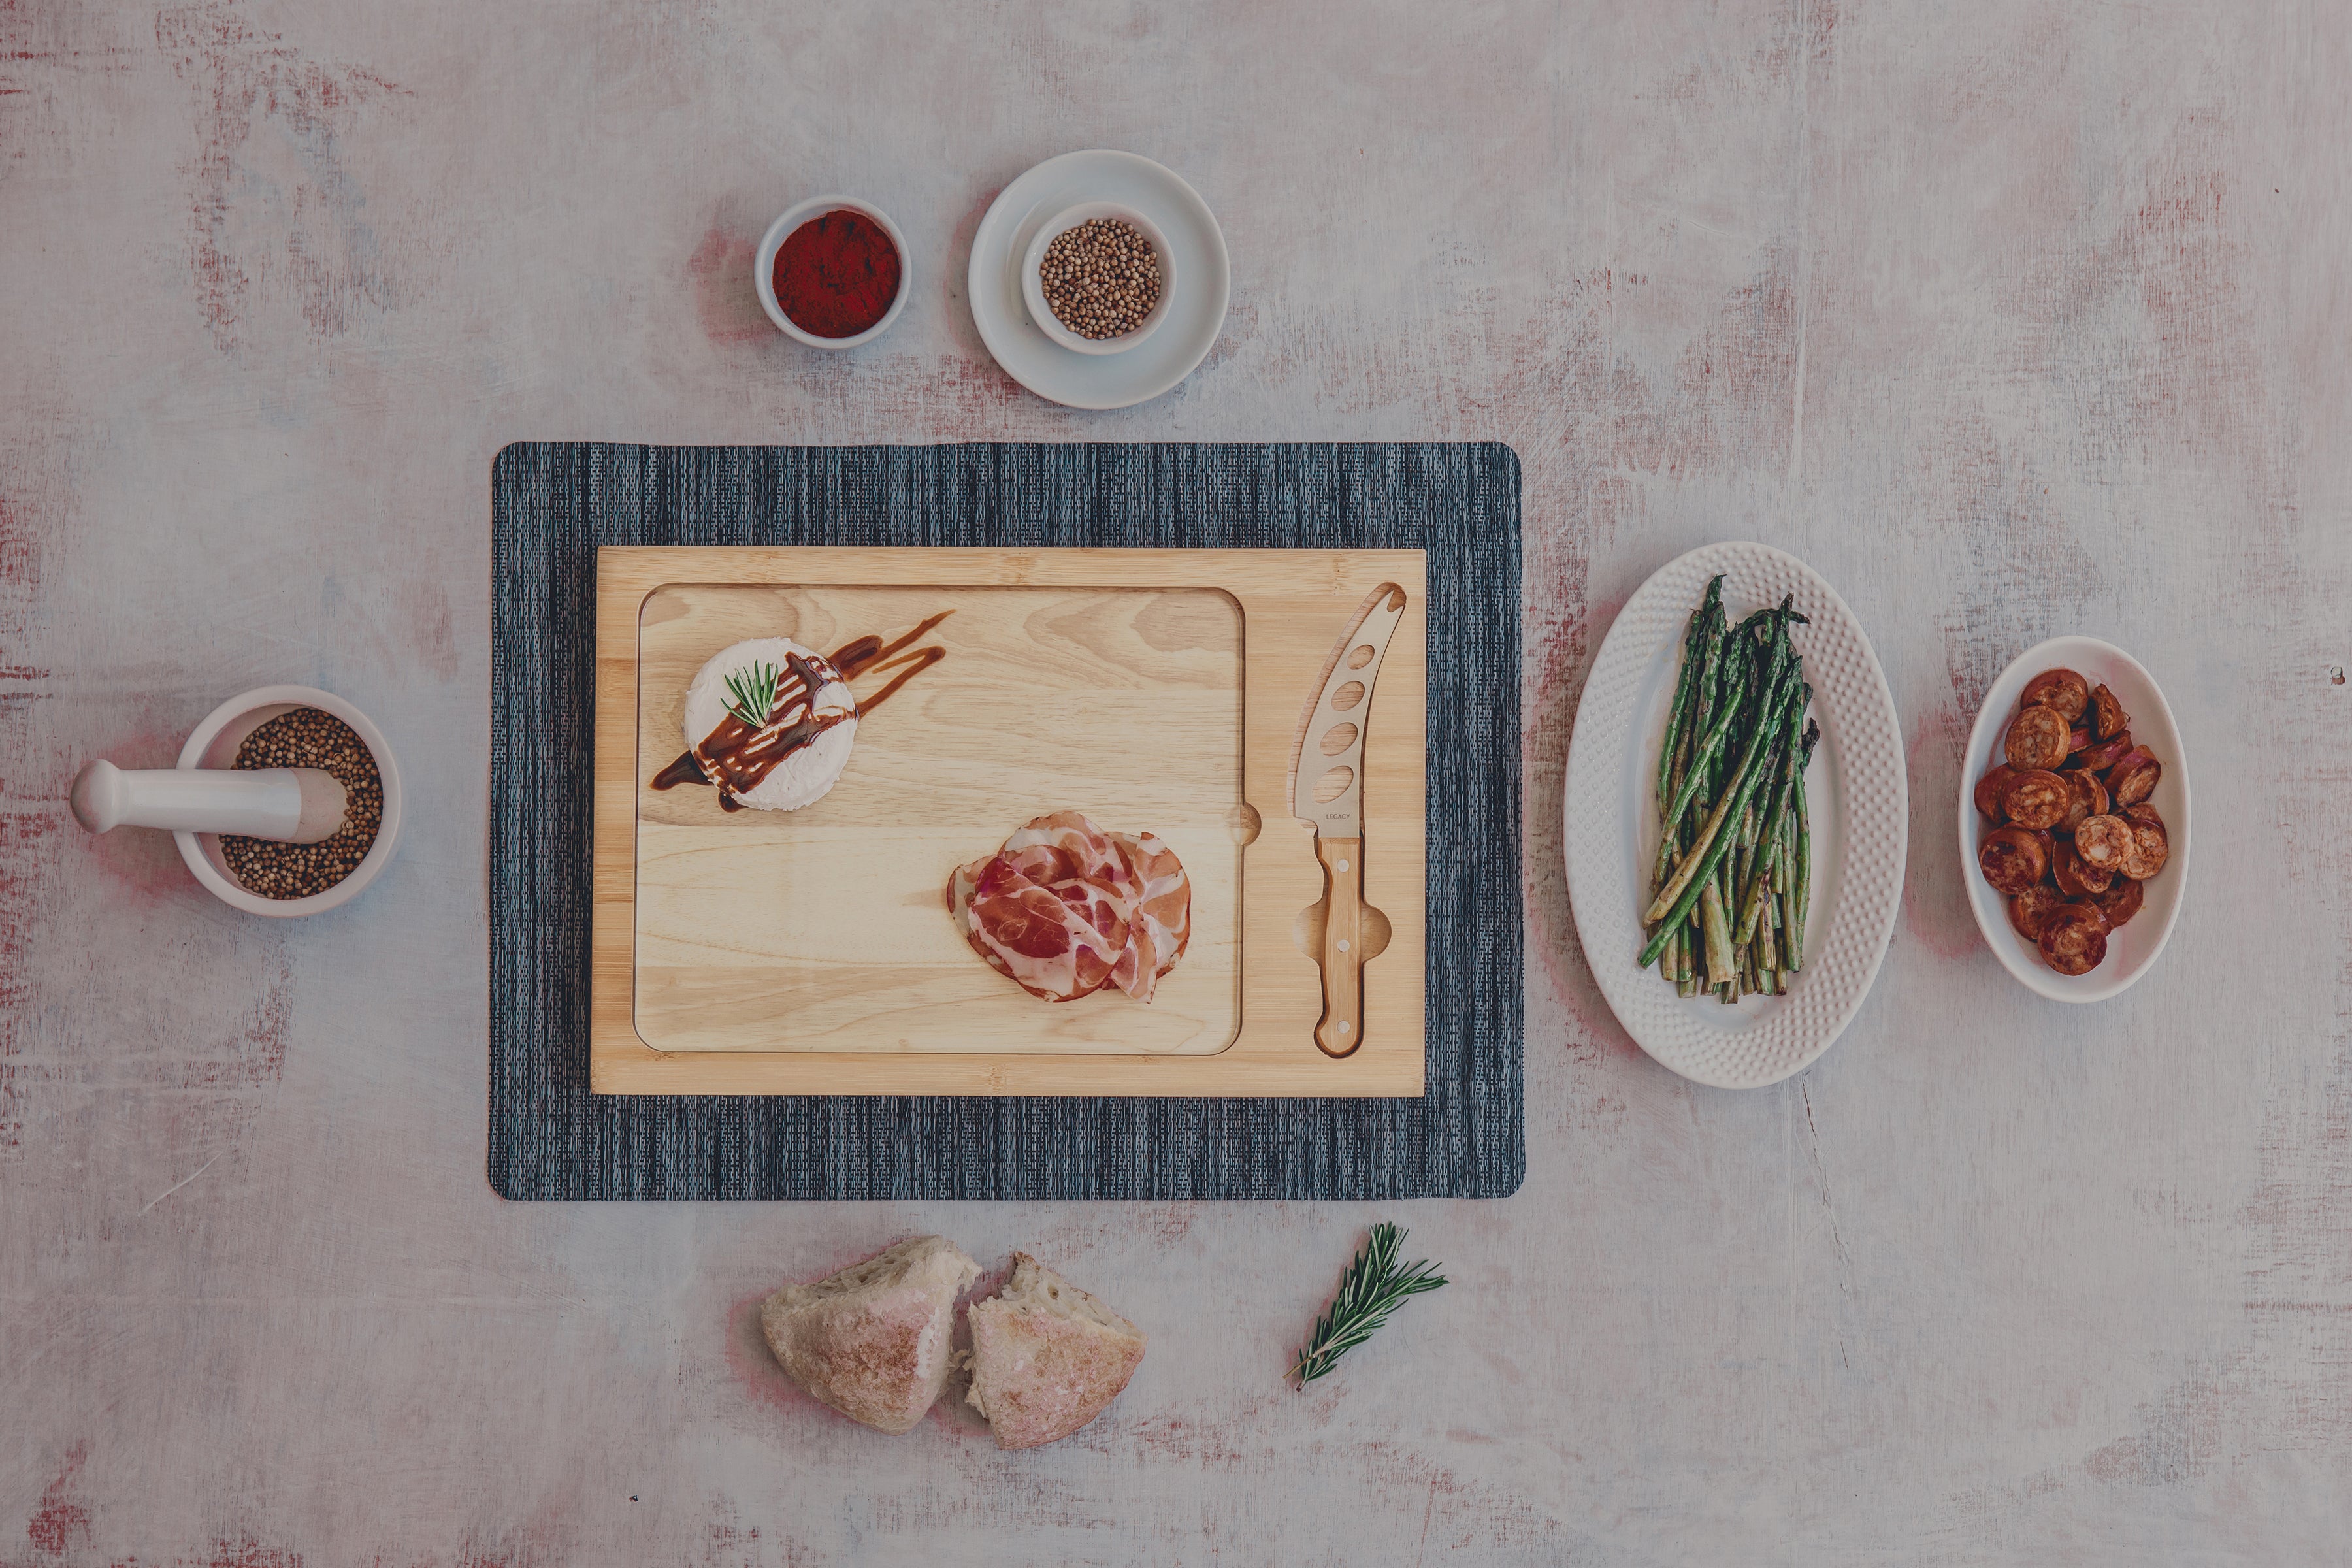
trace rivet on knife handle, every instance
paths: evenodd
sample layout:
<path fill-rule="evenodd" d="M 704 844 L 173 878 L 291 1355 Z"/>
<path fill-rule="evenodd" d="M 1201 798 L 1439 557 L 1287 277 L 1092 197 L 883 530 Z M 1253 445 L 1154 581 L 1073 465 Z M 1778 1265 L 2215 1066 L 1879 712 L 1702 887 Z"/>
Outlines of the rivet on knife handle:
<path fill-rule="evenodd" d="M 1317 851 L 1327 873 L 1328 900 L 1321 962 L 1324 993 L 1324 1011 L 1316 1031 L 1317 1043 L 1325 1053 L 1335 1058 L 1350 1054 L 1361 1041 L 1362 1028 L 1361 964 L 1363 953 L 1362 839 L 1318 839 Z"/>

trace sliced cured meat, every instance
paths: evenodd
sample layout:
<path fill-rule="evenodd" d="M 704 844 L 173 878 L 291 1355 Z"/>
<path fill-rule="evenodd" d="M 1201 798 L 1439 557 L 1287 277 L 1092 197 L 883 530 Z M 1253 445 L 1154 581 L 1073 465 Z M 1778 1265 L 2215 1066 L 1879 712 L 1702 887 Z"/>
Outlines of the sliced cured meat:
<path fill-rule="evenodd" d="M 2065 906 L 2065 900 L 2059 890 L 2046 884 L 2037 884 L 2009 900 L 2009 914 L 2013 928 L 2028 942 L 2038 942 L 2042 925 L 2052 912 Z"/>
<path fill-rule="evenodd" d="M 2160 777 L 2162 765 L 2146 747 L 2136 747 L 2113 764 L 2107 773 L 2107 783 L 2116 804 L 2126 806 L 2146 800 L 2153 792 Z"/>
<path fill-rule="evenodd" d="M 1975 805 L 1979 813 L 1995 823 L 2002 822 L 2005 813 L 2001 799 L 2010 782 L 2018 776 L 2018 771 L 2005 763 L 1995 765 L 1979 779 L 1974 788 Z"/>
<path fill-rule="evenodd" d="M 2155 806 L 2145 802 L 2140 802 L 2123 807 L 2119 814 L 2135 824 L 2145 823 L 2161 830 L 2167 828 L 2164 820 Z"/>
<path fill-rule="evenodd" d="M 2083 749 L 2074 761 L 2075 766 L 2087 771 L 2103 772 L 2134 749 L 2134 743 L 2126 731 Z"/>
<path fill-rule="evenodd" d="M 2117 878 L 2106 894 L 2099 895 L 2096 900 L 2112 930 L 2122 927 L 2139 911 L 2144 900 L 2143 883 L 2126 879 Z"/>
<path fill-rule="evenodd" d="M 968 942 L 982 958 L 1033 994 L 1053 1001 L 1069 1001 L 1090 994 L 1107 984 L 1127 944 L 1128 926 L 1107 890 L 1074 879 L 1049 887 L 1027 875 L 1007 855 L 1000 854 L 959 868 L 950 884 L 950 902 Z"/>
<path fill-rule="evenodd" d="M 2089 816 L 2105 814 L 2109 810 L 2109 797 L 2105 786 L 2096 774 L 2084 770 L 2071 770 L 2062 774 L 2073 789 L 2075 800 L 2065 819 L 2059 826 L 2061 831 L 2073 832 Z"/>
<path fill-rule="evenodd" d="M 1077 878 L 1115 885 L 1128 869 L 1109 835 L 1102 831 L 1078 812 L 1062 812 L 1038 817 L 1008 837 L 1001 852 L 1034 879 L 1048 882 Z"/>
<path fill-rule="evenodd" d="M 2163 826 L 2131 821 L 2132 840 L 2124 856 L 2120 869 L 2122 876 L 2136 881 L 2145 882 L 2154 878 L 2162 870 L 2168 858 L 2168 837 Z"/>
<path fill-rule="evenodd" d="M 1131 835 L 1105 831 L 1076 812 L 1040 816 L 1010 836 L 998 854 L 957 868 L 950 879 L 946 897 L 952 920 L 976 953 L 1034 994 L 1054 1001 L 1073 1000 L 1110 985 L 1146 1002 L 1189 942 L 1190 885 L 1180 859 L 1165 843 L 1150 834 Z"/>
<path fill-rule="evenodd" d="M 1110 835 L 1128 863 L 1134 894 L 1129 923 L 1130 943 L 1112 974 L 1113 983 L 1138 1000 L 1150 1001 L 1157 980 L 1170 972 L 1189 945 L 1190 882 L 1177 856 L 1160 840 L 1149 833 L 1136 836 Z"/>
<path fill-rule="evenodd" d="M 2082 899 L 2105 892 L 2111 887 L 2116 872 L 2091 868 L 2084 862 L 2072 843 L 2061 845 L 2053 866 L 2053 874 L 2056 889 L 2069 899 Z"/>
<path fill-rule="evenodd" d="M 2057 769 L 2067 759 L 2070 733 L 2069 722 L 2050 707 L 2033 706 L 2023 709 L 2011 722 L 2005 739 L 2006 761 L 2020 771 Z"/>
<path fill-rule="evenodd" d="M 2094 689 L 2091 694 L 2091 710 L 2092 727 L 2099 739 L 2105 740 L 2119 734 L 2127 729 L 2129 717 L 2120 702 L 2104 683 Z"/>
<path fill-rule="evenodd" d="M 2030 830 L 2044 830 L 2055 827 L 2065 819 L 2076 801 L 2076 790 L 2059 773 L 2044 770 L 2021 771 L 2012 777 L 2003 796 L 2003 805 L 2010 821 Z"/>
<path fill-rule="evenodd" d="M 2046 962 L 2058 973 L 2080 976 L 2096 967 L 2105 957 L 2109 922 L 2096 904 L 2067 903 L 2050 912 L 2042 922 L 2036 941 Z"/>
<path fill-rule="evenodd" d="M 2121 817 L 2109 815 L 2089 816 L 2076 830 L 2074 840 L 2076 850 L 2085 864 L 2095 869 L 2112 872 L 2120 870 L 2133 841 L 2133 826 Z"/>
<path fill-rule="evenodd" d="M 2043 706 L 2054 710 L 2071 726 L 2080 718 L 2090 700 L 2089 689 L 2084 678 L 2073 670 L 2061 668 L 2043 671 L 2028 682 L 2021 694 L 2021 704 L 2026 707 Z"/>
<path fill-rule="evenodd" d="M 1996 890 L 2013 897 L 2042 882 L 2048 869 L 2049 858 L 2042 837 L 2032 832 L 2013 826 L 1995 829 L 1986 837 L 1979 847 L 1979 867 L 1986 879 Z"/>

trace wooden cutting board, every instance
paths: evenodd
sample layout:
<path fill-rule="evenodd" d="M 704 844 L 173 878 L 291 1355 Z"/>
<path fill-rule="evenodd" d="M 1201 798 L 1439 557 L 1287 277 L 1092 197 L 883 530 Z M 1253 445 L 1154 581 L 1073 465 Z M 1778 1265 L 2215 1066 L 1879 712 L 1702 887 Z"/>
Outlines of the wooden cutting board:
<path fill-rule="evenodd" d="M 645 1043 L 667 1051 L 724 1051 L 1218 1052 L 1237 1036 L 1241 1016 L 1242 609 L 1217 588 L 667 584 L 646 598 L 640 619 L 637 837 L 635 1026 Z M 1185 956 L 1147 1005 L 1108 995 L 1044 1005 L 980 962 L 944 912 L 949 870 L 991 853 L 1024 821 L 1069 806 L 1107 828 L 1155 833 L 1182 859 L 1198 910 Z M 707 786 L 653 791 L 644 782 L 684 748 L 683 692 L 707 658 L 733 641 L 780 635 L 828 653 L 871 631 L 889 639 L 943 612 L 948 616 L 920 641 L 947 654 L 861 718 L 847 769 L 824 798 L 796 812 L 724 811 Z M 901 670 L 854 680 L 862 705 Z"/>
<path fill-rule="evenodd" d="M 1423 1085 L 1425 563 L 1420 552 L 1047 551 L 629 547 L 600 551 L 592 1082 L 599 1092 L 1418 1095 Z M 1157 834 L 1180 854 L 1192 885 L 1192 938 L 1149 1005 L 1113 992 L 1055 1005 L 1029 995 L 978 959 L 948 919 L 944 887 L 954 866 L 989 856 L 1020 825 L 1054 810 L 1080 810 L 1105 828 Z M 683 691 L 707 658 L 734 641 L 781 635 L 828 653 L 867 632 L 892 637 L 946 611 L 924 642 L 945 656 L 872 708 L 886 676 L 854 680 L 863 710 L 848 766 L 824 798 L 797 812 L 724 811 L 709 787 L 651 788 L 656 774 L 684 750 Z M 1289 770 L 1298 728 L 1337 642 L 1384 583 L 1404 588 L 1409 603 L 1366 722 L 1367 900 L 1387 914 L 1391 940 L 1366 967 L 1365 1043 L 1344 1059 L 1324 1057 L 1312 1037 L 1322 1007 L 1315 951 L 1323 887 L 1310 826 L 1289 816 Z"/>

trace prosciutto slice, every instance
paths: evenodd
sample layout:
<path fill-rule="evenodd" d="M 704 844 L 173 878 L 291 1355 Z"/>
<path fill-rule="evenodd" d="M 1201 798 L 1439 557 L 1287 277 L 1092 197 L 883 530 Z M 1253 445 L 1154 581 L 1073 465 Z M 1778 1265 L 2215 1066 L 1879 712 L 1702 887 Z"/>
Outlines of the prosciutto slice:
<path fill-rule="evenodd" d="M 1053 1001 L 1073 1000 L 1109 986 L 1149 1003 L 1159 979 L 1171 970 L 1189 941 L 1190 885 L 1176 854 L 1154 836 L 1105 832 L 1077 812 L 1062 812 L 1037 818 L 1011 836 L 997 854 L 957 868 L 946 890 L 950 912 L 968 942 L 983 960 L 1034 994 Z"/>
<path fill-rule="evenodd" d="M 1163 842 L 1149 833 L 1136 836 L 1111 835 L 1128 866 L 1134 893 L 1129 920 L 1129 942 L 1111 978 L 1128 994 L 1149 1003 L 1158 979 L 1171 971 L 1189 942 L 1190 884 L 1180 859 Z"/>

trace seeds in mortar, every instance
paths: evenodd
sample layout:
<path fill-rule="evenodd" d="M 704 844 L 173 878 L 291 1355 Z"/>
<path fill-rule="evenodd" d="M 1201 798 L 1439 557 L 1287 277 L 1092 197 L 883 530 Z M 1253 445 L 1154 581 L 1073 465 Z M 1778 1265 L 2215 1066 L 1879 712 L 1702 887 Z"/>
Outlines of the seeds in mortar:
<path fill-rule="evenodd" d="M 1049 243 L 1041 260 L 1039 281 L 1045 300 L 1064 328 L 1089 341 L 1118 337 L 1136 329 L 1160 300 L 1162 284 L 1159 258 L 1150 241 L 1133 226 L 1117 218 L 1094 218 L 1065 230 Z"/>
<path fill-rule="evenodd" d="M 348 724 L 331 714 L 307 706 L 284 713 L 257 727 L 242 743 L 232 766 L 243 771 L 306 766 L 325 770 L 344 785 L 347 796 L 345 826 L 317 844 L 302 845 L 226 834 L 219 837 L 223 858 L 233 875 L 249 890 L 267 899 L 291 900 L 310 897 L 335 886 L 356 868 L 373 843 L 382 819 L 383 795 L 379 771 L 366 745 Z"/>

